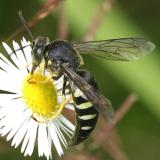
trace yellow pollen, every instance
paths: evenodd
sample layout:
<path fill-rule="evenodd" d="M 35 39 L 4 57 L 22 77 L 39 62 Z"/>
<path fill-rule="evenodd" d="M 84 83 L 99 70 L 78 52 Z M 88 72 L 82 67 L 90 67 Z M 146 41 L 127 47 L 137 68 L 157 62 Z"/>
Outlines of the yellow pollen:
<path fill-rule="evenodd" d="M 33 75 L 29 74 L 24 78 L 23 83 L 22 89 L 23 95 L 24 100 L 27 106 L 28 107 L 32 110 L 34 114 L 48 118 L 50 118 L 58 111 L 59 107 L 58 103 L 57 102 L 57 93 L 54 85 L 52 80 L 49 78 L 39 73 L 34 73 L 32 74 Z"/>

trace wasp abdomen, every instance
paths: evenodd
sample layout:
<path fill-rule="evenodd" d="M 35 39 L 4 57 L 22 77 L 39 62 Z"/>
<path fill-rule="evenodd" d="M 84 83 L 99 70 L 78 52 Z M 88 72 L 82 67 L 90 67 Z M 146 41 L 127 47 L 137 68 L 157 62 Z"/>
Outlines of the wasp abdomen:
<path fill-rule="evenodd" d="M 87 138 L 95 127 L 97 122 L 98 114 L 97 110 L 95 108 L 91 102 L 83 97 L 83 95 L 76 97 L 75 98 L 75 102 L 76 120 L 76 127 L 75 132 L 72 139 L 71 144 L 72 145 L 76 145 L 80 143 Z"/>

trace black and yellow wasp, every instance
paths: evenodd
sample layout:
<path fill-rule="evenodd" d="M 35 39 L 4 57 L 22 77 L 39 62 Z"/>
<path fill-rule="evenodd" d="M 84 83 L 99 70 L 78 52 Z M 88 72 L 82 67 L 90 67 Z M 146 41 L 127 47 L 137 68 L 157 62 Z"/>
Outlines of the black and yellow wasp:
<path fill-rule="evenodd" d="M 50 42 L 48 37 L 38 37 L 33 41 L 32 48 L 32 68 L 31 72 L 32 74 L 39 65 L 44 59 L 45 63 L 45 69 L 49 70 L 49 71 L 54 73 L 54 79 L 57 79 L 64 75 L 63 92 L 64 95 L 68 83 L 71 92 L 74 98 L 75 105 L 76 119 L 76 127 L 74 135 L 72 138 L 71 145 L 75 145 L 80 143 L 87 138 L 95 126 L 97 121 L 98 116 L 99 112 L 104 118 L 111 119 L 113 115 L 113 110 L 110 101 L 106 98 L 99 92 L 97 84 L 95 80 L 89 71 L 80 69 L 83 64 L 82 54 L 87 54 L 95 56 L 100 57 L 107 60 L 122 61 L 129 61 L 138 59 L 153 51 L 155 47 L 153 43 L 144 39 L 140 38 L 125 38 L 105 40 L 98 41 L 84 42 L 70 42 L 61 40 L 57 40 Z M 24 25 L 31 37 L 33 39 L 33 37 L 21 15 L 20 17 Z"/>
<path fill-rule="evenodd" d="M 104 40 L 100 41 L 82 42 L 70 42 L 59 40 L 54 41 L 50 43 L 47 37 L 39 37 L 34 41 L 32 55 L 33 58 L 32 73 L 44 58 L 46 64 L 45 68 L 54 73 L 56 73 L 54 78 L 58 78 L 64 76 L 63 92 L 65 95 L 65 91 L 67 80 L 69 83 L 72 94 L 74 98 L 75 105 L 76 119 L 76 127 L 74 136 L 73 136 L 71 144 L 73 145 L 78 144 L 87 138 L 88 136 L 94 128 L 96 124 L 99 112 L 104 118 L 111 119 L 113 115 L 113 110 L 110 101 L 103 96 L 98 90 L 97 84 L 93 77 L 89 71 L 80 69 L 80 67 L 83 63 L 82 59 L 81 54 L 89 54 L 95 56 L 100 57 L 107 60 L 123 61 L 127 61 L 134 60 L 140 58 L 149 53 L 154 49 L 154 44 L 144 39 L 138 38 L 127 38 Z"/>

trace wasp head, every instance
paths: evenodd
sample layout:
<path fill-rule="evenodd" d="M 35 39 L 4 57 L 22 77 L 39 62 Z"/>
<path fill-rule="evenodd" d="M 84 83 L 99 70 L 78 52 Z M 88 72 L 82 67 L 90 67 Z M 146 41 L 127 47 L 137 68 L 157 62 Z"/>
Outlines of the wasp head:
<path fill-rule="evenodd" d="M 40 37 L 36 38 L 33 42 L 32 49 L 32 68 L 31 73 L 33 73 L 37 67 L 42 61 L 45 57 L 46 47 L 49 43 L 49 38 L 47 37 Z"/>

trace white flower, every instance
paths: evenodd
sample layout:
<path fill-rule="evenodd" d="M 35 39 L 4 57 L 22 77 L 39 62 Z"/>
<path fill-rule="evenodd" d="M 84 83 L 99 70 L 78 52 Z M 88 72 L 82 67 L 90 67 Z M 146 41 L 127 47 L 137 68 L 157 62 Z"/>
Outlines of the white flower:
<path fill-rule="evenodd" d="M 22 48 L 17 43 L 13 41 L 13 46 L 15 53 L 13 53 L 12 49 L 5 43 L 2 44 L 7 52 L 6 56 L 0 53 L 0 133 L 2 136 L 6 136 L 7 141 L 12 140 L 11 145 L 15 147 L 15 148 L 22 144 L 21 151 L 25 156 L 27 155 L 31 156 L 33 152 L 35 145 L 38 145 L 38 153 L 39 157 L 44 156 L 48 159 L 52 158 L 51 148 L 53 143 L 60 157 L 63 153 L 63 146 L 67 148 L 67 143 L 66 136 L 71 138 L 75 128 L 73 124 L 66 118 L 61 114 L 61 110 L 63 110 L 63 106 L 61 103 L 68 109 L 73 109 L 73 105 L 70 105 L 71 101 L 67 101 L 62 98 L 62 87 L 63 77 L 56 82 L 52 82 L 48 77 L 41 74 L 43 72 L 39 68 L 36 74 L 40 73 L 42 77 L 39 78 L 35 73 L 33 77 L 27 72 L 31 69 L 29 64 L 31 63 L 31 51 L 30 42 L 27 42 L 24 38 L 21 42 Z M 43 83 L 43 78 L 48 82 Z M 53 97 L 55 100 L 51 106 Z M 10 57 L 10 61 L 6 57 Z M 65 97 L 69 97 L 72 95 L 68 95 Z M 27 78 L 30 76 L 32 78 Z M 34 85 L 34 80 L 36 82 Z M 60 108 L 55 108 L 58 106 Z M 45 99 L 47 96 L 47 100 Z"/>

